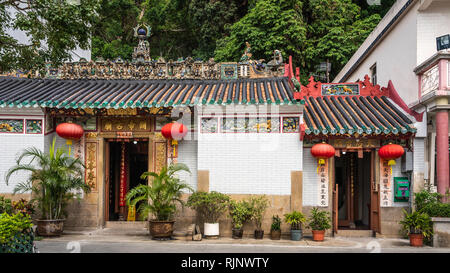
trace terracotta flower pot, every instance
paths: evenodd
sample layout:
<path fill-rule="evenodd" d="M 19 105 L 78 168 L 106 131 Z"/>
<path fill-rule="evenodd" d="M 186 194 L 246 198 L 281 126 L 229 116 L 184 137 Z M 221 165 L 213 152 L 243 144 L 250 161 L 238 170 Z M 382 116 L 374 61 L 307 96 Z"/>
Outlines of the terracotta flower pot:
<path fill-rule="evenodd" d="M 158 221 L 150 220 L 149 222 L 149 226 L 150 234 L 153 238 L 158 239 L 170 239 L 173 233 L 174 228 L 173 228 L 175 221 Z"/>
<path fill-rule="evenodd" d="M 65 219 L 57 219 L 55 220 L 37 220 L 37 234 L 41 236 L 60 236 L 63 232 Z"/>
<path fill-rule="evenodd" d="M 271 239 L 274 240 L 280 240 L 281 236 L 281 230 L 272 230 L 271 233 Z"/>
<path fill-rule="evenodd" d="M 324 240 L 325 230 L 312 230 L 313 237 L 313 241 L 322 241 Z"/>
<path fill-rule="evenodd" d="M 419 233 L 420 234 L 415 234 L 411 233 L 409 234 L 410 242 L 410 246 L 418 247 L 422 247 L 423 245 L 423 235 Z"/>

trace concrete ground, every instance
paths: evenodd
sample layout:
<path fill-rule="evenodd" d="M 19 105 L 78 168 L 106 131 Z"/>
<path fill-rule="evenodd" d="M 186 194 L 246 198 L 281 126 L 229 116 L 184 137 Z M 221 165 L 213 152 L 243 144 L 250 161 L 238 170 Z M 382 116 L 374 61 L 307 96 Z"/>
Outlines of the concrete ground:
<path fill-rule="evenodd" d="M 120 232 L 104 229 L 100 230 L 66 231 L 63 236 L 55 238 L 44 238 L 40 241 L 36 241 L 37 251 L 41 253 L 450 253 L 450 248 L 437 248 L 426 246 L 419 248 L 409 246 L 409 240 L 405 239 L 361 237 L 326 237 L 324 242 L 314 242 L 311 237 L 306 236 L 300 241 L 293 241 L 284 239 L 277 241 L 267 238 L 256 240 L 252 238 L 234 239 L 227 237 L 222 237 L 218 239 L 204 239 L 200 241 L 191 241 L 186 237 L 177 237 L 173 240 L 161 241 L 151 239 L 147 230 L 140 230 Z"/>

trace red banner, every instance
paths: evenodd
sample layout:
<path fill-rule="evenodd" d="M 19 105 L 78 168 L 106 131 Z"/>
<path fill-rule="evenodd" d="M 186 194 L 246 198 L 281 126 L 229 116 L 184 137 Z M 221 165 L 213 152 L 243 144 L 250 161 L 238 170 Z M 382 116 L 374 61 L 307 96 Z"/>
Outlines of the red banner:
<path fill-rule="evenodd" d="M 126 205 L 126 201 L 125 198 L 126 194 L 127 176 L 127 163 L 128 163 L 126 159 L 126 147 L 125 143 L 122 143 L 121 150 L 120 172 L 120 187 L 119 202 L 119 206 L 123 207 L 124 206 Z"/>

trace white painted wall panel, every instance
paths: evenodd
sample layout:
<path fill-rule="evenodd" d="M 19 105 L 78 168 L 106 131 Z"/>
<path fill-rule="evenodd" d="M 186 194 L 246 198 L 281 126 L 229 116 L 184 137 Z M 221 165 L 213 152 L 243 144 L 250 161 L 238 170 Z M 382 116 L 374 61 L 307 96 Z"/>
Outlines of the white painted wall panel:
<path fill-rule="evenodd" d="M 229 194 L 259 194 L 290 195 L 291 191 L 291 171 L 298 171 L 302 170 L 302 143 L 299 139 L 298 133 L 286 134 L 259 134 L 232 133 L 228 134 L 199 134 L 198 151 L 198 170 L 209 170 L 210 174 L 210 191 L 217 191 Z"/>

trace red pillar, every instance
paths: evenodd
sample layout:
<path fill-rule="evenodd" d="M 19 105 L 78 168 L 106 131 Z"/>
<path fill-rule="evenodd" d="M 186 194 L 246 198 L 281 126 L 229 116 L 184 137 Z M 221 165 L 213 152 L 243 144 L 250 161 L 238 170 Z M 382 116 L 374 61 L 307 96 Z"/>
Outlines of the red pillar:
<path fill-rule="evenodd" d="M 436 113 L 436 160 L 437 182 L 437 191 L 443 195 L 449 187 L 449 161 L 448 124 L 448 110 L 441 110 Z"/>

